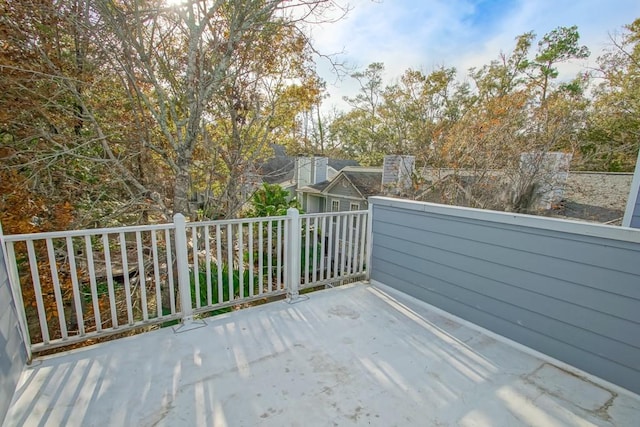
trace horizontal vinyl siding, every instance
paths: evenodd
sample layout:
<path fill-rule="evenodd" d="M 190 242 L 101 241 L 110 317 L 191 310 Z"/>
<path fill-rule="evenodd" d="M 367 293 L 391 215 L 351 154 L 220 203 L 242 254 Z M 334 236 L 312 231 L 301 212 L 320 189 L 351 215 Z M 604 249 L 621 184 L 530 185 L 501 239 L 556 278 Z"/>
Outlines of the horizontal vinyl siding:
<path fill-rule="evenodd" d="M 349 199 L 343 198 L 339 196 L 334 196 L 330 195 L 327 200 L 328 206 L 331 211 L 332 201 L 338 201 L 339 203 L 339 211 L 351 211 L 350 207 L 351 203 L 359 203 L 359 202 L 352 199 Z"/>
<path fill-rule="evenodd" d="M 333 184 L 328 194 L 330 198 L 331 197 L 335 196 L 333 195 L 352 197 L 361 199 L 362 197 L 355 187 L 343 176 L 339 178 L 339 181 Z"/>
<path fill-rule="evenodd" d="M 26 362 L 26 353 L 19 327 L 17 315 L 11 292 L 7 273 L 4 260 L 3 248 L 0 246 L 0 424 L 1 426 L 11 403 L 17 384 Z"/>
<path fill-rule="evenodd" d="M 402 202 L 394 202 L 391 207 L 373 197 L 373 238 L 371 278 L 386 284 L 493 331 L 634 391 L 640 393 L 640 243 L 511 224 L 490 221 L 451 215 L 402 208 Z"/>

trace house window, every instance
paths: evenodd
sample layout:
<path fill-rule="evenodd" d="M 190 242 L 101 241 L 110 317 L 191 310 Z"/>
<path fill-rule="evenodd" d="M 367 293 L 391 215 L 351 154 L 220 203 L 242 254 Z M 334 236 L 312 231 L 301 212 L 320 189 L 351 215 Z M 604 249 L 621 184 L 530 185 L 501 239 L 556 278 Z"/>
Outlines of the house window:
<path fill-rule="evenodd" d="M 332 200 L 331 203 L 331 212 L 338 212 L 340 209 L 340 204 L 339 200 Z"/>
<path fill-rule="evenodd" d="M 358 211 L 360 207 L 359 203 L 352 203 L 354 202 L 350 203 L 350 211 Z M 357 215 L 353 215 L 352 222 L 352 227 L 355 228 L 357 223 Z"/>

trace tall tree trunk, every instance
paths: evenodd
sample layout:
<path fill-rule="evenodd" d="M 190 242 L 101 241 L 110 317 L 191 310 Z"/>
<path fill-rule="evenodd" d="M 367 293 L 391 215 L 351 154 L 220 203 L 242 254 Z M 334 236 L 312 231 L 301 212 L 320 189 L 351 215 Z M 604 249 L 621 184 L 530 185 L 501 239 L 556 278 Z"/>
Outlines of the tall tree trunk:
<path fill-rule="evenodd" d="M 190 213 L 189 206 L 189 198 L 190 170 L 191 160 L 190 156 L 183 152 L 178 154 L 178 157 L 176 163 L 178 169 L 174 184 L 173 207 L 173 214 L 180 213 L 188 217 Z"/>

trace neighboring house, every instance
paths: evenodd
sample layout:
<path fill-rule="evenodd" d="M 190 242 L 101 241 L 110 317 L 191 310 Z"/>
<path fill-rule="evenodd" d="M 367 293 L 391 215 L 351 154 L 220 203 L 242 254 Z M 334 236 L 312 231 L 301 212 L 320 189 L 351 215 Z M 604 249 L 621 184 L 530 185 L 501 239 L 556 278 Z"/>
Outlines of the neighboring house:
<path fill-rule="evenodd" d="M 260 177 L 262 181 L 271 184 L 277 184 L 290 193 L 291 197 L 297 197 L 296 190 L 305 186 L 333 179 L 342 169 L 348 166 L 358 166 L 358 161 L 343 159 L 335 159 L 323 157 L 316 157 L 290 156 L 286 155 L 284 147 L 279 145 L 273 144 L 274 156 L 266 161 L 257 166 L 256 175 Z"/>
<path fill-rule="evenodd" d="M 383 167 L 361 167 L 349 166 L 344 168 L 334 178 L 298 188 L 298 198 L 306 212 L 311 213 L 362 210 L 368 208 L 368 198 L 375 195 L 400 193 L 403 188 L 411 185 L 411 177 L 414 172 L 415 157 L 411 156 L 390 155 L 385 157 Z"/>
<path fill-rule="evenodd" d="M 299 199 L 305 212 L 310 213 L 345 211 L 351 211 L 367 209 L 368 205 L 367 198 L 381 193 L 381 185 L 383 172 L 383 168 L 344 167 L 333 180 L 310 185 L 298 189 Z"/>

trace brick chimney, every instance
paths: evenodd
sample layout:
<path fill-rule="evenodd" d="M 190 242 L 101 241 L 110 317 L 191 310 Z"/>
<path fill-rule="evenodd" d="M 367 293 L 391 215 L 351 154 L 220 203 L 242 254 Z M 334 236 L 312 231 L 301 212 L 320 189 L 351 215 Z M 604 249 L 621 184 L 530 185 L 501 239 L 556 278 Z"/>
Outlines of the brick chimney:
<path fill-rule="evenodd" d="M 415 156 L 403 155 L 386 155 L 384 158 L 382 180 L 382 192 L 385 194 L 398 194 L 411 187 L 412 181 L 412 176 L 414 172 L 415 164 Z"/>

